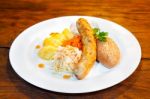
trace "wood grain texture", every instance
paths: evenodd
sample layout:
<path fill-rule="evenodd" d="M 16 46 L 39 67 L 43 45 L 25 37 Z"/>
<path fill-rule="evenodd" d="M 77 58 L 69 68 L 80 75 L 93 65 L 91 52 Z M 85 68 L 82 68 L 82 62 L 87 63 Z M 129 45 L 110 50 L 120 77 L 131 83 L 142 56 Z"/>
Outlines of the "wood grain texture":
<path fill-rule="evenodd" d="M 150 48 L 150 7 L 150 0 L 0 0 L 0 99 L 58 99 L 78 99 L 76 98 L 83 99 L 150 99 L 150 52 L 149 54 Z M 69 15 L 83 15 L 94 16 L 110 20 L 115 22 L 123 26 L 132 32 L 136 37 L 139 41 L 142 48 L 142 60 L 137 70 L 127 79 L 119 84 L 112 87 L 104 90 L 91 93 L 73 95 L 75 94 L 62 94 L 44 90 L 31 85 L 20 78 L 13 70 L 10 65 L 8 57 L 9 48 L 14 39 L 25 29 L 32 25 L 44 20 L 56 17 L 63 16 L 67 16 Z"/>
<path fill-rule="evenodd" d="M 150 55 L 148 52 L 150 49 L 150 44 L 148 45 L 144 43 L 150 42 L 149 36 L 150 36 L 149 30 L 150 24 L 149 18 L 150 16 L 150 6 L 149 8 L 150 1 L 148 0 L 118 0 L 90 0 L 92 1 L 86 0 L 83 1 L 79 0 L 70 0 L 66 2 L 65 0 L 58 0 L 60 1 L 52 0 L 39 0 L 35 1 L 29 0 L 8 0 L 4 1 L 0 0 L 0 12 L 1 10 L 0 17 L 0 46 L 2 46 L 9 47 L 14 39 L 16 38 L 16 36 L 20 34 L 23 30 L 36 23 L 50 18 L 69 15 L 86 15 L 99 17 L 113 21 L 125 27 L 131 31 L 137 38 L 140 41 L 142 49 L 143 54 L 142 54 L 144 58 L 150 57 Z M 147 36 L 142 36 L 146 34 Z"/>

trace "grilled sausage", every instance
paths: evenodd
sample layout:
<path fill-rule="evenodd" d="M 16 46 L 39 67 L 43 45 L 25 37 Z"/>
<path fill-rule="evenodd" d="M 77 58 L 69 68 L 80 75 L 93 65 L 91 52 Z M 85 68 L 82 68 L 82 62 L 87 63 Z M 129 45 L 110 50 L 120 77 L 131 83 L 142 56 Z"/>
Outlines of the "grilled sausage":
<path fill-rule="evenodd" d="M 81 58 L 79 62 L 76 66 L 74 70 L 75 72 L 75 74 L 78 79 L 82 79 L 86 77 L 86 76 L 89 72 L 93 66 L 93 65 L 96 60 L 96 41 L 93 35 L 93 31 L 90 25 L 87 21 L 87 20 L 83 18 L 79 18 L 81 19 L 78 19 L 77 24 L 77 28 L 79 32 L 81 35 L 81 36 L 83 47 L 82 52 L 83 50 Z"/>

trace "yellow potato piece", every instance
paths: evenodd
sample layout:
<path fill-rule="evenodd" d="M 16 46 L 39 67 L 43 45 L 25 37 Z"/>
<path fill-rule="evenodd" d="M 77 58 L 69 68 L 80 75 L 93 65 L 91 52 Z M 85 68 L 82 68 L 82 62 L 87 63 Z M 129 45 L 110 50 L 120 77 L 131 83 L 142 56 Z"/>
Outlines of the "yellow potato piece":
<path fill-rule="evenodd" d="M 74 36 L 73 33 L 72 34 L 70 30 L 66 28 L 67 29 L 64 29 L 62 33 L 66 38 L 67 40 L 72 38 Z"/>
<path fill-rule="evenodd" d="M 58 47 L 58 46 L 62 45 L 63 41 L 70 39 L 74 36 L 73 35 L 69 30 L 70 29 L 64 29 L 62 33 L 52 33 L 51 32 L 50 37 L 44 39 L 43 44 L 43 48 L 41 48 L 38 54 L 40 58 L 41 57 L 43 59 L 48 60 L 52 59 Z"/>
<path fill-rule="evenodd" d="M 56 47 L 62 44 L 62 41 L 58 40 L 54 38 L 48 37 L 50 38 L 46 38 L 43 43 L 43 46 L 55 46 Z"/>
<path fill-rule="evenodd" d="M 41 48 L 38 54 L 42 59 L 48 60 L 52 59 L 57 49 L 56 47 L 50 46 L 43 46 L 45 47 Z"/>
<path fill-rule="evenodd" d="M 43 46 L 49 46 L 49 45 L 58 47 L 58 46 L 62 45 L 62 42 L 67 39 L 66 38 L 63 34 L 58 33 L 52 33 L 51 32 L 50 37 L 46 38 L 43 43 Z"/>
<path fill-rule="evenodd" d="M 53 38 L 58 40 L 63 41 L 66 39 L 64 35 L 61 33 L 51 33 L 50 36 L 50 38 Z"/>

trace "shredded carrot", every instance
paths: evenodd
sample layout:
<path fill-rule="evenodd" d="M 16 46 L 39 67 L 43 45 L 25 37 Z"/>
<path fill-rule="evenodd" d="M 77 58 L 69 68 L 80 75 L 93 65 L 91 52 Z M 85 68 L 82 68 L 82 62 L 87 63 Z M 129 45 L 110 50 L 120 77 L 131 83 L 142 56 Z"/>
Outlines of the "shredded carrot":
<path fill-rule="evenodd" d="M 74 36 L 72 39 L 65 41 L 64 40 L 63 46 L 69 45 L 79 48 L 81 50 L 82 50 L 82 46 L 81 37 L 80 35 L 78 35 Z"/>

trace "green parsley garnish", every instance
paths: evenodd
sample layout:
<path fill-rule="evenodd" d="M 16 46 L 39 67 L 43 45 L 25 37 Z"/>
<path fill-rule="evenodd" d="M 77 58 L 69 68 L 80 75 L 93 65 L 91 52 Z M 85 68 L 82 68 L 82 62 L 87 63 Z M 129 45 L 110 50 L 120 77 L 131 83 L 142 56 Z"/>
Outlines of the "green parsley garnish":
<path fill-rule="evenodd" d="M 103 42 L 107 41 L 106 40 L 107 35 L 108 37 L 108 32 L 102 32 L 104 31 L 101 32 L 99 28 L 95 28 L 93 29 L 94 33 L 94 36 L 99 40 Z"/>

